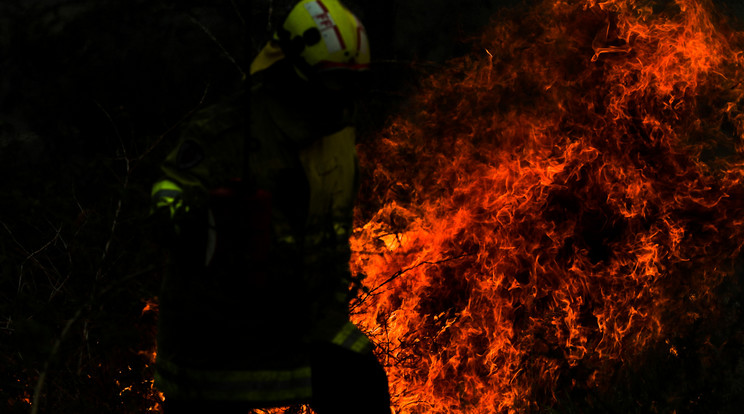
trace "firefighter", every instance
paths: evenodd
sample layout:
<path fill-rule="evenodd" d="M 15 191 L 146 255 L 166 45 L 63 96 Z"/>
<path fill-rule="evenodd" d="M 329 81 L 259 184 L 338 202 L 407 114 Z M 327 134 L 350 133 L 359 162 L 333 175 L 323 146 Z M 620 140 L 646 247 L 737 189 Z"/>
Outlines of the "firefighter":
<path fill-rule="evenodd" d="M 279 29 L 251 65 L 251 90 L 199 111 L 182 130 L 179 144 L 163 163 L 163 178 L 152 187 L 154 215 L 168 221 L 174 237 L 169 269 L 164 278 L 160 299 L 156 385 L 165 395 L 164 412 L 247 412 L 252 408 L 268 408 L 308 402 L 317 413 L 391 413 L 386 373 L 372 352 L 372 343 L 349 319 L 348 305 L 351 277 L 349 267 L 352 212 L 358 177 L 354 130 L 355 98 L 371 61 L 364 26 L 338 0 L 303 0 L 293 7 Z"/>

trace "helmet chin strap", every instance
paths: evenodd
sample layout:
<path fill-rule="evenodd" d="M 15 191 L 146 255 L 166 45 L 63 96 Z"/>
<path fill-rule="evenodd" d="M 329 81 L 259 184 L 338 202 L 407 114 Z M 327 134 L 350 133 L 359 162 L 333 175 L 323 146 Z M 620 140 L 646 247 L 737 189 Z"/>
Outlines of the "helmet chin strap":
<path fill-rule="evenodd" d="M 278 42 L 285 55 L 293 65 L 298 76 L 305 81 L 309 81 L 312 76 L 312 67 L 300 56 L 309 40 L 312 41 L 314 40 L 312 33 L 308 35 L 311 30 L 306 31 L 305 35 L 292 37 L 290 32 L 281 26 L 277 31 Z M 316 30 L 318 39 L 315 43 L 320 40 L 320 33 Z"/>

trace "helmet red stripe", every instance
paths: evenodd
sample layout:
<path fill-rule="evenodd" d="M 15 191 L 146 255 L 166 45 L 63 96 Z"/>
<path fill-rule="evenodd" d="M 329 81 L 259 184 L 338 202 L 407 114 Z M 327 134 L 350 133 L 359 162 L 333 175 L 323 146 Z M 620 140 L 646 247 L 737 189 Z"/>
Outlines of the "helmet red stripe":
<path fill-rule="evenodd" d="M 345 50 L 346 48 L 346 46 L 340 31 L 337 25 L 335 25 L 334 24 L 333 29 L 337 37 L 342 49 Z"/>

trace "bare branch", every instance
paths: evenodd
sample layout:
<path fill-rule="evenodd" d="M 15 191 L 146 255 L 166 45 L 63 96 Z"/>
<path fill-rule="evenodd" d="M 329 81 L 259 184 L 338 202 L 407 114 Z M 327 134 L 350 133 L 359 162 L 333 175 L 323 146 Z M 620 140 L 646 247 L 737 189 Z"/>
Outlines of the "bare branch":
<path fill-rule="evenodd" d="M 268 14 L 267 21 L 266 31 L 267 33 L 271 33 L 273 32 L 272 23 L 271 23 L 273 15 L 274 8 L 273 7 L 273 0 L 269 0 Z"/>
<path fill-rule="evenodd" d="M 159 136 L 152 145 L 149 146 L 141 155 L 137 157 L 137 161 L 141 161 L 143 159 L 161 143 L 164 138 L 177 128 L 187 119 L 202 106 L 209 90 L 210 84 L 208 83 L 205 88 L 199 102 L 180 119 Z"/>
<path fill-rule="evenodd" d="M 83 311 L 88 305 L 80 307 L 73 316 L 68 320 L 59 336 L 54 343 L 49 356 L 45 362 L 44 367 L 38 378 L 34 391 L 31 414 L 37 414 L 39 409 L 41 396 L 45 383 L 47 375 L 51 362 L 56 355 L 59 349 L 61 344 L 73 325 L 82 314 Z"/>
<path fill-rule="evenodd" d="M 473 252 L 468 254 L 462 254 L 457 256 L 436 261 L 422 261 L 408 268 L 400 270 L 396 272 L 386 280 L 381 283 L 377 286 L 365 293 L 363 297 L 358 299 L 354 304 L 350 306 L 350 311 L 352 311 L 363 303 L 368 298 L 384 286 L 398 278 L 409 271 L 417 268 L 423 265 L 435 265 L 444 263 L 473 255 Z"/>
<path fill-rule="evenodd" d="M 18 292 L 22 291 L 23 283 L 23 279 L 25 264 L 30 260 L 37 264 L 42 271 L 49 276 L 47 268 L 38 260 L 37 256 L 40 254 L 50 246 L 54 244 L 60 238 L 61 226 L 57 229 L 54 236 L 47 242 L 35 251 L 31 252 L 21 243 L 16 238 L 13 232 L 5 222 L 0 221 L 0 223 L 11 237 L 12 241 L 27 255 L 19 267 Z"/>
<path fill-rule="evenodd" d="M 152 266 L 141 271 L 130 274 L 114 281 L 104 288 L 97 291 L 92 291 L 88 301 L 78 308 L 71 318 L 68 319 L 64 327 L 57 338 L 56 338 L 48 357 L 44 364 L 44 367 L 38 378 L 34 391 L 31 414 L 37 414 L 42 393 L 51 364 L 57 354 L 62 343 L 65 339 L 74 325 L 84 313 L 88 313 L 94 304 L 103 296 L 114 288 L 129 281 L 134 278 L 153 271 L 157 268 Z M 84 335 L 87 341 L 87 321 L 84 327 Z M 10 317 L 7 324 L 10 324 Z"/>
<path fill-rule="evenodd" d="M 246 27 L 246 22 L 240 11 L 237 6 L 237 5 L 234 0 L 230 0 L 232 6 L 236 13 L 238 17 L 241 22 L 242 26 Z"/>
<path fill-rule="evenodd" d="M 191 15 L 188 15 L 191 22 L 200 27 L 203 32 L 219 47 L 222 52 L 227 58 L 236 68 L 239 72 L 242 80 L 246 80 L 247 76 L 245 72 L 232 56 L 206 26 L 204 26 L 201 22 Z"/>
<path fill-rule="evenodd" d="M 100 265 L 96 273 L 95 278 L 97 280 L 103 276 L 103 266 L 107 258 L 119 221 L 123 199 L 123 195 L 119 197 L 113 219 L 109 237 L 106 242 L 100 261 Z M 127 151 L 117 127 L 109 113 L 96 101 L 94 101 L 107 117 L 111 123 L 115 133 L 119 141 L 123 157 L 126 163 L 126 172 L 124 176 L 123 189 L 125 192 L 128 188 L 129 180 L 131 173 L 131 166 L 129 157 L 127 155 Z"/>

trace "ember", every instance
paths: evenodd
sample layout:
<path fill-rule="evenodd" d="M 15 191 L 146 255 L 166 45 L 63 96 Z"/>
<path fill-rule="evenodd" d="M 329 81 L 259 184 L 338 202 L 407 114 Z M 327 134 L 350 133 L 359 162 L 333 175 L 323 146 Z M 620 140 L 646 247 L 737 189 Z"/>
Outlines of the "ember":
<path fill-rule="evenodd" d="M 741 33 L 729 31 L 707 1 L 546 0 L 517 18 L 497 20 L 483 35 L 474 54 L 451 62 L 447 71 L 429 77 L 408 113 L 391 121 L 379 138 L 359 148 L 369 179 L 357 215 L 352 269 L 364 278 L 367 292 L 354 304 L 355 320 L 379 345 L 381 360 L 386 361 L 396 413 L 481 413 L 538 411 L 559 403 L 564 397 L 600 400 L 602 393 L 611 389 L 622 367 L 634 364 L 644 352 L 662 347 L 671 359 L 683 351 L 674 343 L 697 323 L 719 311 L 715 289 L 732 276 L 744 239 L 744 114 Z"/>

